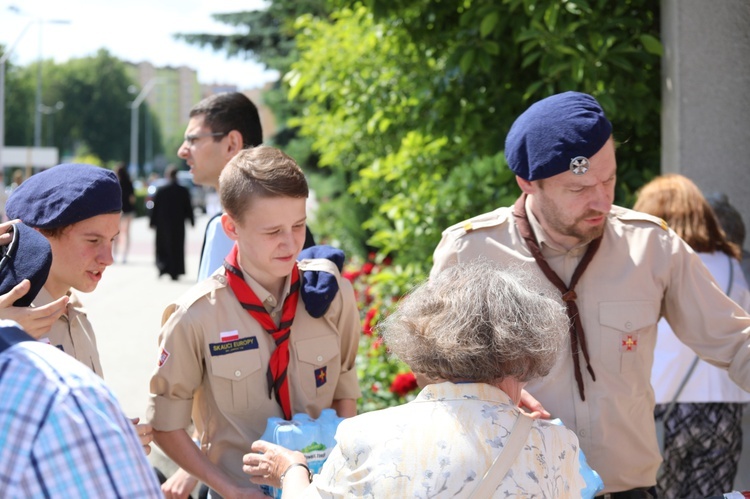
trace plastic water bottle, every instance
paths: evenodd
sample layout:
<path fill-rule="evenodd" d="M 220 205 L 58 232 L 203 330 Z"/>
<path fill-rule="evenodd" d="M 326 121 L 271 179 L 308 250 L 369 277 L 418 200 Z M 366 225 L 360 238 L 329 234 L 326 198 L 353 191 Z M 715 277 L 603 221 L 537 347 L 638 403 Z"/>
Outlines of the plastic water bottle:
<path fill-rule="evenodd" d="M 288 421 L 278 417 L 272 417 L 268 419 L 267 426 L 260 439 L 279 445 L 288 449 L 302 452 L 305 456 L 310 470 L 314 474 L 318 474 L 335 443 L 335 435 L 338 425 L 343 419 L 338 417 L 334 409 L 324 409 L 317 420 L 311 418 L 308 414 L 300 413 L 293 415 L 292 420 Z M 263 492 L 268 496 L 280 499 L 282 490 L 268 486 L 261 486 Z"/>

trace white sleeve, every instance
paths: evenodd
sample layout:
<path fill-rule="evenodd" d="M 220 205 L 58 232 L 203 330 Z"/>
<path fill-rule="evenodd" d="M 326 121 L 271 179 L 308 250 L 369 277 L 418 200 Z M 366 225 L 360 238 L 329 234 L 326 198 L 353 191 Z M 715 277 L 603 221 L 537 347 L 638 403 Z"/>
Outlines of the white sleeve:
<path fill-rule="evenodd" d="M 224 231 L 221 225 L 220 217 L 217 217 L 210 221 L 206 231 L 206 239 L 198 274 L 198 281 L 204 280 L 211 275 L 215 271 L 222 266 L 225 259 L 233 247 L 234 241 L 229 238 Z"/>

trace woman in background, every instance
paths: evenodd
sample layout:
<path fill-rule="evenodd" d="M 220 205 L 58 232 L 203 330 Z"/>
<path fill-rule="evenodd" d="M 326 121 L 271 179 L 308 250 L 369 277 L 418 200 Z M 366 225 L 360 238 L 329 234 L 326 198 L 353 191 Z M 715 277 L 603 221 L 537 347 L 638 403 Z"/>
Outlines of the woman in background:
<path fill-rule="evenodd" d="M 130 242 L 130 226 L 135 213 L 135 205 L 136 199 L 134 191 L 134 187 L 125 164 L 121 163 L 116 169 L 116 173 L 119 181 L 122 192 L 122 215 L 120 221 L 120 232 L 113 246 L 113 259 L 117 261 L 117 250 L 118 246 L 122 246 L 122 263 L 126 263 Z"/>
<path fill-rule="evenodd" d="M 677 498 L 696 496 L 707 497 L 732 490 L 741 453 L 742 434 L 741 423 L 744 403 L 750 401 L 750 394 L 744 391 L 733 382 L 726 371 L 699 360 L 678 398 L 674 407 L 664 424 L 664 460 L 657 484 L 660 497 Z M 750 291 L 739 264 L 740 248 L 728 240 L 709 204 L 695 184 L 683 175 L 671 174 L 658 177 L 643 187 L 638 196 L 634 209 L 662 218 L 699 256 L 721 288 L 736 302 L 750 312 Z M 680 385 L 685 378 L 696 355 L 680 341 L 663 318 L 659 324 L 652 377 L 656 401 L 655 418 L 663 418 Z M 695 327 L 711 326 L 700 324 Z"/>

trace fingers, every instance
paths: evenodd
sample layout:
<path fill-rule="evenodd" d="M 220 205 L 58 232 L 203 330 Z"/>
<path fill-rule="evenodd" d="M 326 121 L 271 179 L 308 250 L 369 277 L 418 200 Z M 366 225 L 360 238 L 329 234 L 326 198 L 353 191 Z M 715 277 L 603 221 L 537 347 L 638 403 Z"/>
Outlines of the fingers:
<path fill-rule="evenodd" d="M 24 279 L 18 284 L 8 292 L 0 296 L 0 308 L 10 307 L 17 300 L 25 295 L 30 289 L 31 285 L 29 279 Z"/>
<path fill-rule="evenodd" d="M 167 498 L 182 499 L 186 499 L 198 483 L 197 479 L 185 471 L 180 467 L 162 486 L 162 491 Z"/>
<path fill-rule="evenodd" d="M 153 427 L 149 424 L 139 424 L 140 418 L 131 418 L 131 422 L 134 424 L 136 432 L 146 455 L 150 455 L 151 449 L 150 444 L 153 440 Z"/>

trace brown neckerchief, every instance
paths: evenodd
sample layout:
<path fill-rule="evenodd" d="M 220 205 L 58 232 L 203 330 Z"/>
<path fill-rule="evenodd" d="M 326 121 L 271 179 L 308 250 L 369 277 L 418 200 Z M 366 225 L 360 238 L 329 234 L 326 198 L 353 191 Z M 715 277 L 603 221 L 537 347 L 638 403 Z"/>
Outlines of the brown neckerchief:
<path fill-rule="evenodd" d="M 515 203 L 513 209 L 513 214 L 521 235 L 540 268 L 550 282 L 556 286 L 561 293 L 570 322 L 570 333 L 572 354 L 576 379 L 581 399 L 585 401 L 584 388 L 578 353 L 579 346 L 586 362 L 587 369 L 591 376 L 593 381 L 596 381 L 595 375 L 590 363 L 585 337 L 576 301 L 577 296 L 574 290 L 579 279 L 599 248 L 601 241 L 601 236 L 591 241 L 583 258 L 577 266 L 572 276 L 570 285 L 566 286 L 562 280 L 552 269 L 542 254 L 536 238 L 528 220 L 525 206 L 527 194 L 523 193 Z"/>

